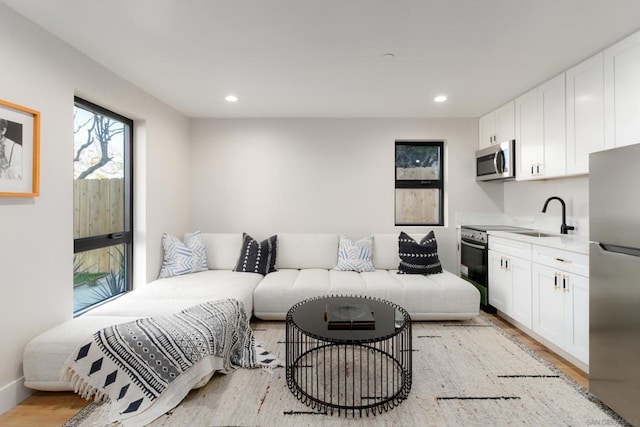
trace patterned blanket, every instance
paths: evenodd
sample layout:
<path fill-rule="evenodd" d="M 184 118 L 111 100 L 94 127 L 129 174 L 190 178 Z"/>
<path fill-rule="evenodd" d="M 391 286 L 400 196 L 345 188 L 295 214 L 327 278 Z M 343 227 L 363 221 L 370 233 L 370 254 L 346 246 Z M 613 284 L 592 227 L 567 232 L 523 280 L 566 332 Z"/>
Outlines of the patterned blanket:
<path fill-rule="evenodd" d="M 217 369 L 227 373 L 239 367 L 250 368 L 259 365 L 253 334 L 241 303 L 234 299 L 226 299 L 193 306 L 176 314 L 142 319 L 105 328 L 95 333 L 89 341 L 79 347 L 66 362 L 62 374 L 63 380 L 72 382 L 77 393 L 86 398 L 109 401 L 108 422 L 119 422 L 123 425 L 143 425 L 151 421 L 179 404 L 193 386 L 207 380 Z M 273 362 L 275 358 L 267 358 L 265 365 Z"/>

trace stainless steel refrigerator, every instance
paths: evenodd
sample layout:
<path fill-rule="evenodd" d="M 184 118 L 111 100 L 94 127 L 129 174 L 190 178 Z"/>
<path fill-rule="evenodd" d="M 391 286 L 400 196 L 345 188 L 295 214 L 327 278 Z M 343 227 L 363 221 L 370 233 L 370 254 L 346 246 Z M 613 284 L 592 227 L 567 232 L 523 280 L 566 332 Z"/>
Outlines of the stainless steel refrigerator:
<path fill-rule="evenodd" d="M 590 250 L 590 336 L 589 372 L 590 391 L 607 405 L 632 424 L 640 426 L 640 143 L 590 154 L 589 194 Z"/>

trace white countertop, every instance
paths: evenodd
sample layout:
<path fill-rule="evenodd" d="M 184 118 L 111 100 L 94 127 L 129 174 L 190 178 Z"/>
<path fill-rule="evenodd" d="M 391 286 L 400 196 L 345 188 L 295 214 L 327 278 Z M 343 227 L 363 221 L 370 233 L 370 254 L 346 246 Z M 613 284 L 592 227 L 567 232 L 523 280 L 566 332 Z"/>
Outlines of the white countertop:
<path fill-rule="evenodd" d="M 487 231 L 488 234 L 496 236 L 529 243 L 549 247 L 589 255 L 589 241 L 585 236 L 564 235 L 540 231 L 548 236 L 543 237 L 531 236 L 519 233 L 502 231 Z"/>

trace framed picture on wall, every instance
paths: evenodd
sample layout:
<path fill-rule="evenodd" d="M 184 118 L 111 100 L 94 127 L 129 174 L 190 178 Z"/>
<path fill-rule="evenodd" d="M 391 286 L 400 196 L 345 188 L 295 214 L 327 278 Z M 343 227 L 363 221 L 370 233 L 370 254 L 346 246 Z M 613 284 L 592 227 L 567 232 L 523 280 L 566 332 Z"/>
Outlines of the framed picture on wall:
<path fill-rule="evenodd" d="M 0 197 L 35 197 L 39 195 L 39 166 L 40 112 L 3 100 L 0 100 Z"/>

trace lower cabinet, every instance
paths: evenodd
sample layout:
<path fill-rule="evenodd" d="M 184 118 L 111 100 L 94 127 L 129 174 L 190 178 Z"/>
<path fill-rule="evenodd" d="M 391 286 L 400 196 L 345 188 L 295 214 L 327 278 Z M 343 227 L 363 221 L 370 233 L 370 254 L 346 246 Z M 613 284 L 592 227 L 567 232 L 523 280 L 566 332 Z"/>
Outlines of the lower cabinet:
<path fill-rule="evenodd" d="M 489 268 L 489 304 L 508 316 L 546 341 L 582 362 L 588 366 L 589 334 L 589 298 L 588 255 L 581 254 L 494 236 L 490 236 L 488 260 Z"/>
<path fill-rule="evenodd" d="M 502 238 L 490 237 L 489 242 L 489 304 L 528 328 L 532 328 L 532 303 L 531 274 L 531 244 Z"/>
<path fill-rule="evenodd" d="M 589 335 L 589 282 L 588 277 L 568 270 L 583 269 L 581 262 L 588 267 L 588 257 L 578 254 L 571 254 L 577 260 L 568 260 L 566 256 L 567 252 L 534 246 L 532 270 L 533 310 L 533 331 L 588 365 Z M 567 265 L 557 266 L 551 266 L 538 263 L 541 255 L 552 263 L 562 263 Z M 552 253 L 547 258 L 543 255 Z"/>

